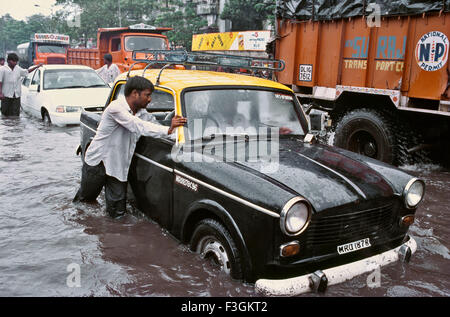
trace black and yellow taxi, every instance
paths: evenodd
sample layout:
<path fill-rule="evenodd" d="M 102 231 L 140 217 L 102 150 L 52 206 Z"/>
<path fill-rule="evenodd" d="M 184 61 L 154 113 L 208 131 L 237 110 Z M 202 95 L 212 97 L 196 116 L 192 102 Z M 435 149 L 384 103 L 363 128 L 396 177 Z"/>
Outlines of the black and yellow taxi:
<path fill-rule="evenodd" d="M 204 66 L 221 64 L 232 68 L 242 68 L 241 64 L 217 56 L 213 63 L 187 52 L 169 61 L 170 52 L 166 52 L 159 62 L 167 66 L 155 69 L 150 67 L 120 75 L 116 80 L 106 105 L 117 98 L 122 98 L 127 77 L 143 76 L 155 83 L 155 91 L 147 108 L 161 124 L 168 124 L 174 115 L 186 116 L 188 123 L 173 136 L 159 138 L 143 137 L 138 142 L 130 170 L 129 181 L 139 209 L 166 229 L 175 237 L 206 258 L 211 258 L 234 278 L 253 283 L 259 291 L 272 294 L 291 295 L 325 288 L 400 259 L 407 260 L 417 249 L 416 243 L 408 234 L 408 228 L 413 223 L 415 212 L 424 195 L 424 182 L 394 167 L 373 159 L 334 147 L 316 143 L 308 130 L 308 121 L 292 89 L 273 81 L 240 74 L 201 70 L 176 69 L 175 64 Z M 81 153 L 85 152 L 100 120 L 100 114 L 83 112 L 81 118 Z M 247 59 L 246 64 L 250 69 L 261 66 Z"/>

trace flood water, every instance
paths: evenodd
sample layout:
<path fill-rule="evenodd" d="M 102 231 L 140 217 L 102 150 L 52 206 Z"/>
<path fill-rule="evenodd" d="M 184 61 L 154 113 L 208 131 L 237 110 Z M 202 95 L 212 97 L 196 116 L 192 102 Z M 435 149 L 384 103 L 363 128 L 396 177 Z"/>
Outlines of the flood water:
<path fill-rule="evenodd" d="M 23 112 L 20 118 L 0 118 L 0 296 L 208 296 L 247 297 L 260 296 L 251 285 L 233 281 L 211 264 L 190 251 L 157 225 L 128 206 L 131 213 L 119 220 L 110 219 L 104 211 L 105 204 L 103 194 L 95 204 L 73 204 L 71 201 L 80 183 L 81 160 L 75 153 L 80 140 L 79 127 L 58 128 L 44 126 L 40 120 L 30 118 Z M 411 227 L 410 232 L 419 245 L 409 264 L 397 263 L 381 269 L 380 284 L 370 287 L 367 282 L 369 274 L 359 277 L 340 285 L 330 286 L 325 295 L 309 294 L 301 296 L 450 296 L 449 216 L 450 212 L 450 171 L 435 165 L 401 167 L 412 174 L 423 178 L 427 185 L 425 200 L 417 211 L 415 224 Z M 79 269 L 80 275 L 79 282 L 71 277 Z"/>

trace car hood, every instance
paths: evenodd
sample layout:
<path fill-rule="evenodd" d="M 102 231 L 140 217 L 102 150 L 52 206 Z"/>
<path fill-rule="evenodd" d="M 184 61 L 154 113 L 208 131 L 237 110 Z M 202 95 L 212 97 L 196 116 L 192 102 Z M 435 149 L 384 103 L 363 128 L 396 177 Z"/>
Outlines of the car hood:
<path fill-rule="evenodd" d="M 255 162 L 241 161 L 233 163 L 246 170 L 251 170 L 272 183 L 287 187 L 307 199 L 317 211 L 366 200 L 373 200 L 390 197 L 395 194 L 399 194 L 398 189 L 402 188 L 402 185 L 394 185 L 392 181 L 396 177 L 395 173 L 402 174 L 398 181 L 403 182 L 412 178 L 392 167 L 383 164 L 384 169 L 382 174 L 362 160 L 353 158 L 338 149 L 326 146 L 306 144 L 299 140 L 289 139 L 277 141 L 279 155 L 271 156 L 271 162 Z"/>
<path fill-rule="evenodd" d="M 110 92 L 110 88 L 95 87 L 93 88 L 84 88 L 64 89 L 44 90 L 45 99 L 55 107 L 60 105 L 75 106 L 80 106 L 84 107 L 91 106 L 104 106 Z"/>

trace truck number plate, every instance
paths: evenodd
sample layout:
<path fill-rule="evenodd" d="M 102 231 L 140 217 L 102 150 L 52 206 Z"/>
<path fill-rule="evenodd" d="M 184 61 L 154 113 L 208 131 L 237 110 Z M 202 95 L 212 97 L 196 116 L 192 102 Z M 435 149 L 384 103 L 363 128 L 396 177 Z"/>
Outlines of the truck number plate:
<path fill-rule="evenodd" d="M 305 81 L 310 82 L 312 81 L 313 65 L 307 64 L 300 64 L 299 67 L 299 81 Z"/>
<path fill-rule="evenodd" d="M 346 244 L 338 246 L 337 249 L 337 250 L 340 255 L 352 252 L 365 248 L 367 248 L 371 246 L 369 238 L 366 238 L 364 239 Z"/>

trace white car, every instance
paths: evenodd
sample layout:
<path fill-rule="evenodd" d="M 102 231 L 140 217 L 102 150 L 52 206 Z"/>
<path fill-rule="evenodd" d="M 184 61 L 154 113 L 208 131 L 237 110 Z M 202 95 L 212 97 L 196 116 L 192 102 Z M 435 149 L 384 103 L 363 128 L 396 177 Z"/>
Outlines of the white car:
<path fill-rule="evenodd" d="M 49 124 L 60 126 L 76 124 L 80 124 L 80 115 L 82 110 L 94 112 L 102 112 L 106 101 L 111 89 L 109 85 L 103 81 L 92 68 L 86 66 L 76 65 L 44 65 L 28 75 L 22 82 L 22 90 L 21 105 L 24 112 L 28 113 L 35 117 L 40 118 Z"/>

